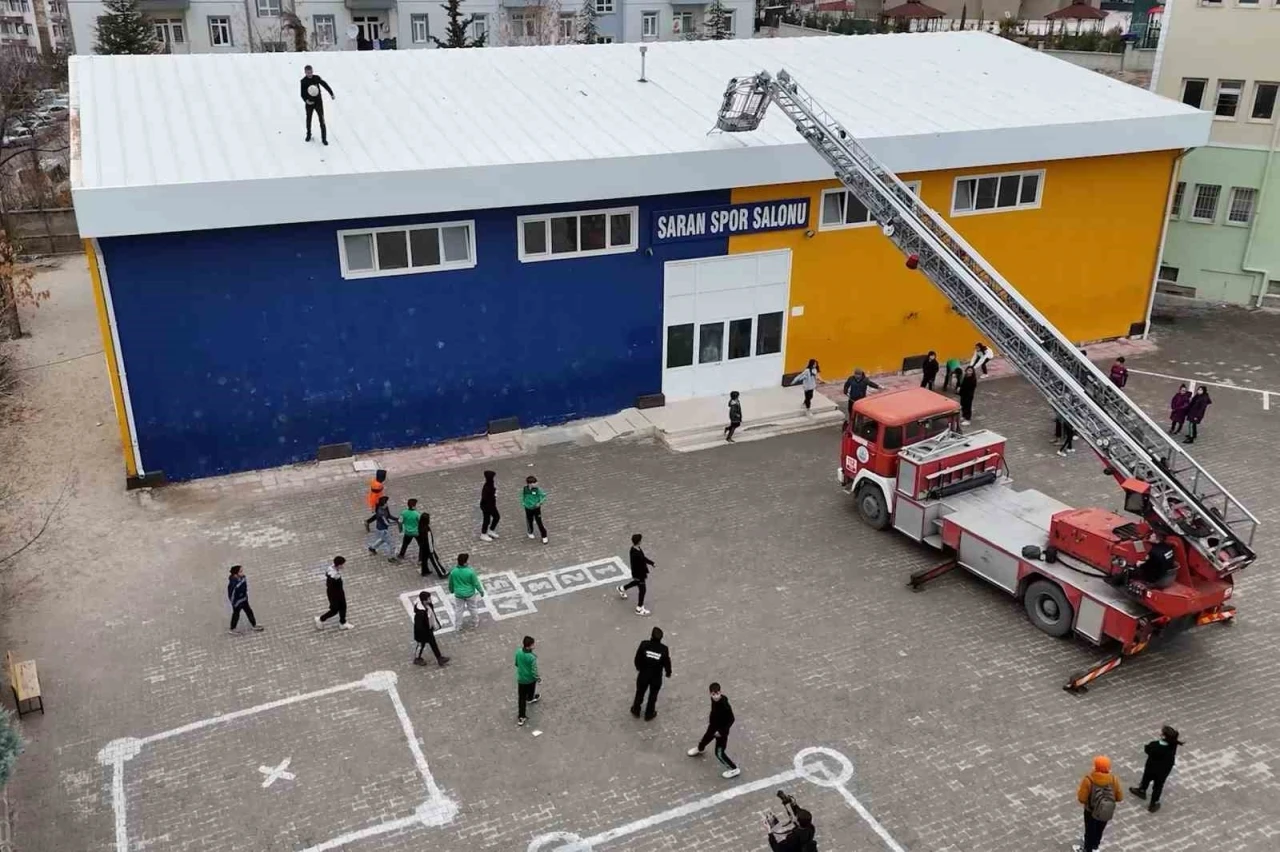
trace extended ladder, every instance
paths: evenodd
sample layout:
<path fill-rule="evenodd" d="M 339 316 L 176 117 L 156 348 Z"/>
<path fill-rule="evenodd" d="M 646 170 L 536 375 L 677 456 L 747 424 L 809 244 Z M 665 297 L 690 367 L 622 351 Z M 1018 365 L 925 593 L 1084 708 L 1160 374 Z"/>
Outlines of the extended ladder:
<path fill-rule="evenodd" d="M 1197 549 L 1222 577 L 1246 566 L 1256 559 L 1251 544 L 1258 520 L 1122 392 L 937 214 L 871 155 L 782 70 L 774 77 L 766 72 L 729 81 L 716 126 L 727 133 L 757 130 L 771 102 L 777 104 L 794 123 L 798 132 L 825 158 L 841 181 L 866 208 L 885 234 L 904 254 L 917 260 L 919 269 L 1047 399 L 1056 411 L 1091 443 L 1114 471 L 1149 483 L 1152 508 L 1166 524 Z"/>

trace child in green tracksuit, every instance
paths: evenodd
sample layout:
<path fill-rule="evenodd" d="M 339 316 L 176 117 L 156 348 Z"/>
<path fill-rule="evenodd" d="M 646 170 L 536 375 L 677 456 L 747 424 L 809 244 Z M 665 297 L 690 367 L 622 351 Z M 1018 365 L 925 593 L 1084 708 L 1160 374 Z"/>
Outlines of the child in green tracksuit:
<path fill-rule="evenodd" d="M 476 626 L 479 626 L 480 602 L 486 593 L 474 569 L 469 566 L 469 553 L 460 553 L 457 558 L 457 563 L 448 575 L 447 581 L 448 591 L 454 595 L 456 611 L 455 616 L 455 629 L 461 630 L 463 622 L 468 614 L 474 617 Z"/>
<path fill-rule="evenodd" d="M 946 393 L 953 379 L 956 385 L 957 393 L 961 381 L 963 372 L 962 363 L 959 359 L 953 358 L 946 360 L 944 382 L 941 392 Z"/>
<path fill-rule="evenodd" d="M 526 484 L 522 490 L 521 499 L 525 514 L 528 538 L 535 539 L 534 528 L 535 522 L 543 544 L 548 544 L 548 534 L 542 518 L 542 505 L 547 497 L 545 493 L 537 484 L 537 478 L 531 475 L 526 478 Z"/>
<path fill-rule="evenodd" d="M 540 679 L 536 654 L 532 651 L 536 640 L 526 635 L 522 642 L 522 647 L 515 652 L 514 659 L 516 674 L 518 698 L 518 713 L 517 722 L 518 726 L 525 726 L 527 719 L 526 712 L 528 704 L 536 703 L 541 699 L 537 691 L 537 685 Z"/>

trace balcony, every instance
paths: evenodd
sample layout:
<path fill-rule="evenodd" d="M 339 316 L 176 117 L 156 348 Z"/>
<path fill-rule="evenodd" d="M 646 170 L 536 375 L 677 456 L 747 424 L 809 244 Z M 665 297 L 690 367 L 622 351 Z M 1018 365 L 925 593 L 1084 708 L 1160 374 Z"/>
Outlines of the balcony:
<path fill-rule="evenodd" d="M 139 0 L 138 6 L 142 12 L 148 14 L 172 12 L 184 12 L 188 10 L 190 6 L 190 0 Z"/>
<path fill-rule="evenodd" d="M 396 6 L 396 0 L 345 0 L 344 4 L 347 9 L 354 12 L 377 12 L 388 11 Z"/>

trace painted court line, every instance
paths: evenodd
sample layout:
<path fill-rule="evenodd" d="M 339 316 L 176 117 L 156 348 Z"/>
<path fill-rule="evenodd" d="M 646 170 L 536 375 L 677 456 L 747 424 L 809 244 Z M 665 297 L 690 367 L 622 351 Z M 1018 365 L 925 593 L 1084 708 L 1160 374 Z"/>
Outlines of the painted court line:
<path fill-rule="evenodd" d="M 124 772 L 126 763 L 139 755 L 145 746 L 213 726 L 226 724 L 255 715 L 335 694 L 362 689 L 387 693 L 416 768 L 428 793 L 428 799 L 415 809 L 413 815 L 390 820 L 347 833 L 304 849 L 299 852 L 326 852 L 360 840 L 416 826 L 439 826 L 449 823 L 457 815 L 457 805 L 446 797 L 435 781 L 396 686 L 397 674 L 389 671 L 375 671 L 359 680 L 254 706 L 242 710 L 221 714 L 142 738 L 126 737 L 111 741 L 98 754 L 99 763 L 112 769 L 112 801 L 116 852 L 130 852 Z M 286 759 L 278 770 L 287 769 L 290 762 Z M 292 775 L 284 772 L 280 777 Z"/>
<path fill-rule="evenodd" d="M 835 789 L 881 840 L 890 852 L 907 852 L 847 787 L 854 775 L 852 762 L 840 752 L 824 747 L 809 747 L 795 754 L 792 769 L 766 778 L 740 785 L 604 832 L 585 838 L 570 832 L 553 832 L 534 837 L 526 852 L 595 852 L 600 847 L 612 842 L 709 809 L 737 798 L 777 787 L 790 781 L 803 780 L 818 786 Z M 829 760 L 839 768 L 834 773 L 827 764 Z"/>
<path fill-rule="evenodd" d="M 1274 394 L 1280 394 L 1280 391 L 1256 388 L 1227 383 L 1209 381 L 1135 369 L 1129 369 L 1130 373 L 1160 378 L 1186 384 L 1193 392 L 1197 385 L 1205 385 L 1211 387 L 1242 391 L 1261 395 L 1264 410 L 1270 410 L 1270 397 Z"/>

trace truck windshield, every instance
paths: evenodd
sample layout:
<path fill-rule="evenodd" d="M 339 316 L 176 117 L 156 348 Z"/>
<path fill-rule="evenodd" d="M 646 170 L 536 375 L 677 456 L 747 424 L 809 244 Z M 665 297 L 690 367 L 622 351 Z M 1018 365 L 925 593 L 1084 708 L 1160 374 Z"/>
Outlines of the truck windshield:
<path fill-rule="evenodd" d="M 905 444 L 910 445 L 946 432 L 951 426 L 955 416 L 953 412 L 949 412 L 918 420 L 905 425 Z"/>
<path fill-rule="evenodd" d="M 877 439 L 878 435 L 879 424 L 873 419 L 862 414 L 855 414 L 851 432 L 856 436 L 864 439 L 873 442 Z"/>

